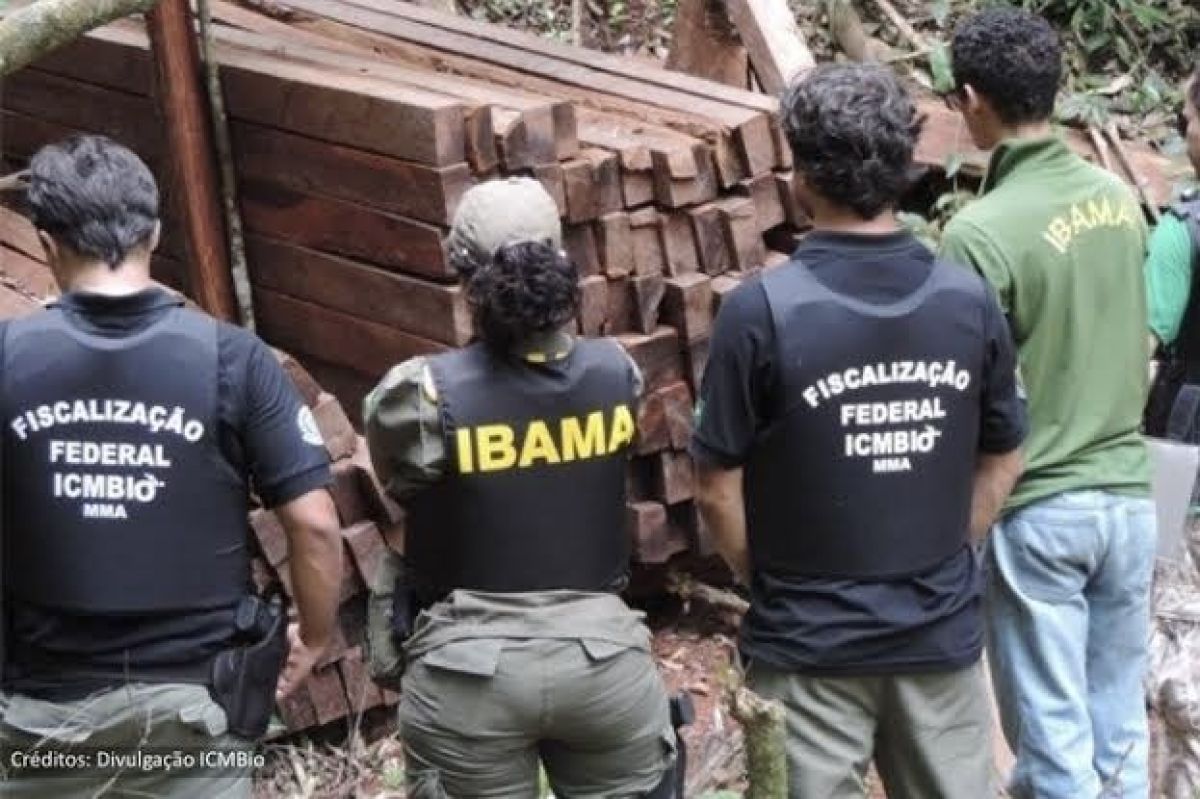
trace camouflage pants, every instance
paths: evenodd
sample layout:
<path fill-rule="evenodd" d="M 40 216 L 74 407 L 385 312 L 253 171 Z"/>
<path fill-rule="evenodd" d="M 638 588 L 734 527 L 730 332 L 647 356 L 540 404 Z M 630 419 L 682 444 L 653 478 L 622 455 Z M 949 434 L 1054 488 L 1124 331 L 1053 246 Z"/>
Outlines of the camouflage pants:
<path fill-rule="evenodd" d="M 226 732 L 226 713 L 211 699 L 206 688 L 196 685 L 135 683 L 70 702 L 49 702 L 17 694 L 0 694 L 0 794 L 7 799 L 86 799 L 99 796 L 122 797 L 169 797 L 173 799 L 250 799 L 252 768 L 230 764 L 253 750 L 253 744 Z M 210 759 L 203 768 L 183 775 L 177 768 L 181 763 L 172 753 Z M 61 765 L 54 774 L 35 764 L 45 764 L 47 756 Z M 123 756 L 119 762 L 109 755 Z"/>

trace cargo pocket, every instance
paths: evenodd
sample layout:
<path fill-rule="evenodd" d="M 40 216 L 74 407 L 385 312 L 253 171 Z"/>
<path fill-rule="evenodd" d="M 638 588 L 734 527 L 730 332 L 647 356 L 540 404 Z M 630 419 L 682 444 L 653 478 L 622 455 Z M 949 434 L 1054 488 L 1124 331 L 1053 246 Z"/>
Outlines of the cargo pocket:
<path fill-rule="evenodd" d="M 431 650 L 410 665 L 402 694 L 401 723 L 428 726 L 458 734 L 472 734 L 489 727 L 489 710 L 496 705 L 491 696 L 504 642 L 496 639 L 472 639 L 452 642 Z"/>

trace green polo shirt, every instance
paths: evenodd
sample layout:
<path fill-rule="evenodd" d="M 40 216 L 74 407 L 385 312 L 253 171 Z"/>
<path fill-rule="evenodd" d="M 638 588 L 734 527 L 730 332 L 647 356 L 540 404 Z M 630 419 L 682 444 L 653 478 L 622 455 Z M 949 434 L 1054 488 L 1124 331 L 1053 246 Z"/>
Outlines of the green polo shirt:
<path fill-rule="evenodd" d="M 1138 431 L 1147 392 L 1147 313 L 1143 267 L 1148 235 L 1144 217 L 1130 189 L 1116 176 L 1086 162 L 1056 137 L 1005 141 L 994 151 L 980 196 L 949 223 L 941 246 L 943 258 L 974 266 L 993 287 L 1007 316 L 1019 353 L 1019 366 L 1028 397 L 1031 433 L 1025 445 L 1026 472 L 1008 503 L 1010 510 L 1067 490 L 1100 489 L 1135 495 L 1149 494 L 1149 456 Z"/>
<path fill-rule="evenodd" d="M 1150 318 L 1150 328 L 1160 342 L 1169 345 L 1174 343 L 1178 335 L 1191 291 L 1193 246 L 1187 223 L 1172 214 L 1166 214 L 1161 219 L 1150 240 L 1145 276 Z"/>

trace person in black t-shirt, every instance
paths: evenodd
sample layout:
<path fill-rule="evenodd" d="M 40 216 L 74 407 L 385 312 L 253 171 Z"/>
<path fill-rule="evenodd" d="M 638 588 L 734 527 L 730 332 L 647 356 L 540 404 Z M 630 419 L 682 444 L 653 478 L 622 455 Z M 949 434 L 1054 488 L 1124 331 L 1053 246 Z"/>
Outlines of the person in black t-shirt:
<path fill-rule="evenodd" d="M 692 451 L 699 465 L 699 503 L 718 550 L 752 595 L 739 640 L 749 685 L 784 704 L 787 714 L 790 797 L 864 797 L 866 769 L 873 757 L 890 796 L 963 798 L 992 796 L 990 713 L 979 665 L 982 642 L 980 565 L 972 542 L 981 540 L 1020 472 L 1026 413 L 1016 387 L 1014 347 L 998 305 L 981 280 L 965 269 L 942 263 L 898 225 L 893 211 L 905 187 L 920 124 L 913 105 L 890 71 L 876 66 L 820 66 L 790 88 L 781 107 L 796 166 L 797 195 L 815 226 L 788 263 L 746 281 L 720 306 L 699 401 Z"/>
<path fill-rule="evenodd" d="M 246 676 L 248 694 L 263 711 L 305 678 L 331 638 L 342 569 L 342 551 L 327 454 L 313 418 L 268 347 L 252 334 L 194 311 L 150 281 L 149 264 L 160 230 L 157 186 L 147 166 L 131 151 L 103 137 L 83 136 L 45 147 L 31 160 L 27 178 L 28 206 L 63 296 L 38 313 L 0 325 L 0 422 L 3 426 L 3 681 L 0 685 L 0 751 L 4 751 L 4 797 L 89 796 L 110 792 L 171 797 L 250 797 L 250 716 L 211 682 L 218 656 L 265 639 L 241 622 L 254 620 L 247 516 L 250 488 L 277 513 L 287 533 L 297 617 L 266 663 Z M 157 767 L 147 757 L 177 750 L 192 758 L 220 749 L 192 775 Z M 118 773 L 111 755 L 140 764 Z M 35 766 L 61 766 L 59 775 Z"/>

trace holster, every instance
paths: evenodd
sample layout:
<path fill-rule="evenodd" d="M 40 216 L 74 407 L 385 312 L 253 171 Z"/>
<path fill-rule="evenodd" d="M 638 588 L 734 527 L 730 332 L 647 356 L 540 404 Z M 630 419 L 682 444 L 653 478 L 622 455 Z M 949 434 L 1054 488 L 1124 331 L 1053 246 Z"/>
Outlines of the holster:
<path fill-rule="evenodd" d="M 267 597 L 247 596 L 239 603 L 236 621 L 238 631 L 234 646 L 219 653 L 212 663 L 209 688 L 211 696 L 227 713 L 229 730 L 236 735 L 253 740 L 265 734 L 274 707 L 276 687 L 288 653 L 286 601 L 282 595 L 277 592 Z"/>

